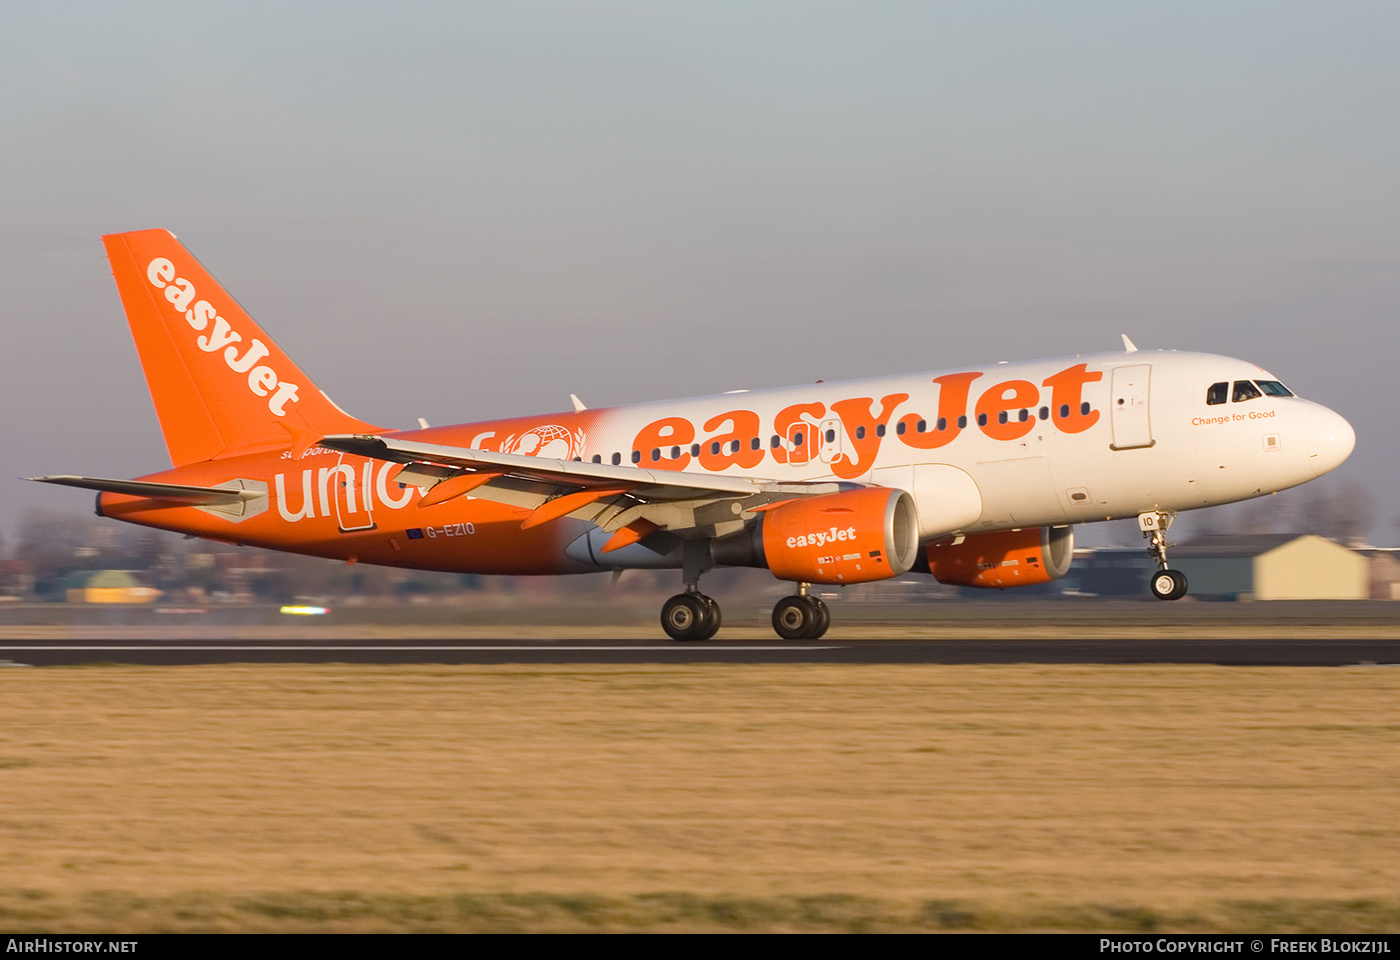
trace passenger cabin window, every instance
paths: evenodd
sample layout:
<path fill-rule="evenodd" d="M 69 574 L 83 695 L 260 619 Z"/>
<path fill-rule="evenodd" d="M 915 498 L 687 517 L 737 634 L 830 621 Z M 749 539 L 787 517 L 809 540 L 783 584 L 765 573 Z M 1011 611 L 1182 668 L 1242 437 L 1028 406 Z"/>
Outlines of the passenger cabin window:
<path fill-rule="evenodd" d="M 1207 405 L 1217 405 L 1225 403 L 1227 399 L 1229 385 L 1228 382 L 1218 382 L 1209 386 L 1208 388 L 1206 401 Z"/>
<path fill-rule="evenodd" d="M 1266 395 L 1276 397 L 1291 397 L 1295 394 L 1279 381 L 1260 380 L 1255 382 Z"/>
<path fill-rule="evenodd" d="M 1251 381 L 1243 380 L 1241 381 L 1235 381 L 1232 398 L 1232 402 L 1242 402 L 1258 398 L 1262 396 L 1260 390 Z"/>

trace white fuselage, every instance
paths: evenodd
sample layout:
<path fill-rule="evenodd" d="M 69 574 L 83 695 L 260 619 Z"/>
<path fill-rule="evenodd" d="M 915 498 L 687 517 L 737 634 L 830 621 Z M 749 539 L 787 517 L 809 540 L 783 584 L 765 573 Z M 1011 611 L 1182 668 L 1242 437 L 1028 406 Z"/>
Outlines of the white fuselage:
<path fill-rule="evenodd" d="M 1352 451 L 1355 433 L 1342 417 L 1321 405 L 1290 395 L 1207 404 L 1210 384 L 1276 379 L 1254 364 L 1208 354 L 1142 351 L 968 368 L 960 370 L 747 392 L 600 410 L 579 451 L 580 459 L 794 481 L 834 480 L 904 487 L 917 499 L 923 539 L 951 532 L 1085 522 L 1135 516 L 1148 511 L 1174 512 L 1247 499 L 1301 484 L 1337 467 Z"/>

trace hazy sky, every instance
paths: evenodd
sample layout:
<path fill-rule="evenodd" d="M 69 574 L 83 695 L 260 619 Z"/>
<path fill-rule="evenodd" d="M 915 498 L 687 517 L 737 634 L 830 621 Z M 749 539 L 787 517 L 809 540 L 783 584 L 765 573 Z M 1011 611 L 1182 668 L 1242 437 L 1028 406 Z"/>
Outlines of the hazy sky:
<path fill-rule="evenodd" d="M 24 4 L 0 1 L 0 429 L 10 477 L 63 472 L 128 477 L 169 465 L 98 236 L 159 225 L 173 231 L 329 394 L 356 416 L 395 427 L 567 409 L 570 391 L 594 405 L 1111 349 L 1125 331 L 1141 346 L 1210 351 L 1252 360 L 1352 420 L 1359 438 L 1352 460 L 1321 484 L 1363 480 L 1379 508 L 1374 538 L 1393 543 L 1399 431 L 1393 409 L 1400 331 L 1400 11 L 1396 3 L 862 3 Z M 88 494 L 6 480 L 0 531 L 12 538 L 25 508 L 89 510 Z"/>

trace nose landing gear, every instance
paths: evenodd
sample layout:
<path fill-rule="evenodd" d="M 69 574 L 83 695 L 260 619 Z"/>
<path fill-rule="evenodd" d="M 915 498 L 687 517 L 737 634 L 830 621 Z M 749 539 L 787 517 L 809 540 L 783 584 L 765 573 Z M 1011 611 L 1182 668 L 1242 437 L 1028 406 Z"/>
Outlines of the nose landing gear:
<path fill-rule="evenodd" d="M 1140 529 L 1149 542 L 1147 551 L 1157 564 L 1158 569 L 1149 582 L 1150 589 L 1154 597 L 1161 600 L 1177 600 L 1185 596 L 1188 590 L 1187 580 L 1184 573 L 1168 568 L 1167 549 L 1170 545 L 1165 535 L 1175 517 L 1174 513 L 1163 511 L 1154 511 L 1140 514 L 1138 518 Z"/>

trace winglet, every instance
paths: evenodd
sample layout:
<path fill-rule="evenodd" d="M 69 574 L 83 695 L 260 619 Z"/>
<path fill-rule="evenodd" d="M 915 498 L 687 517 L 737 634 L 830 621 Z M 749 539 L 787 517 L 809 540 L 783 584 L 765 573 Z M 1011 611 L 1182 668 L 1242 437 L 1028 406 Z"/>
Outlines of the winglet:
<path fill-rule="evenodd" d="M 1125 353 L 1133 353 L 1138 351 L 1138 348 L 1126 334 L 1121 334 L 1125 350 Z"/>

